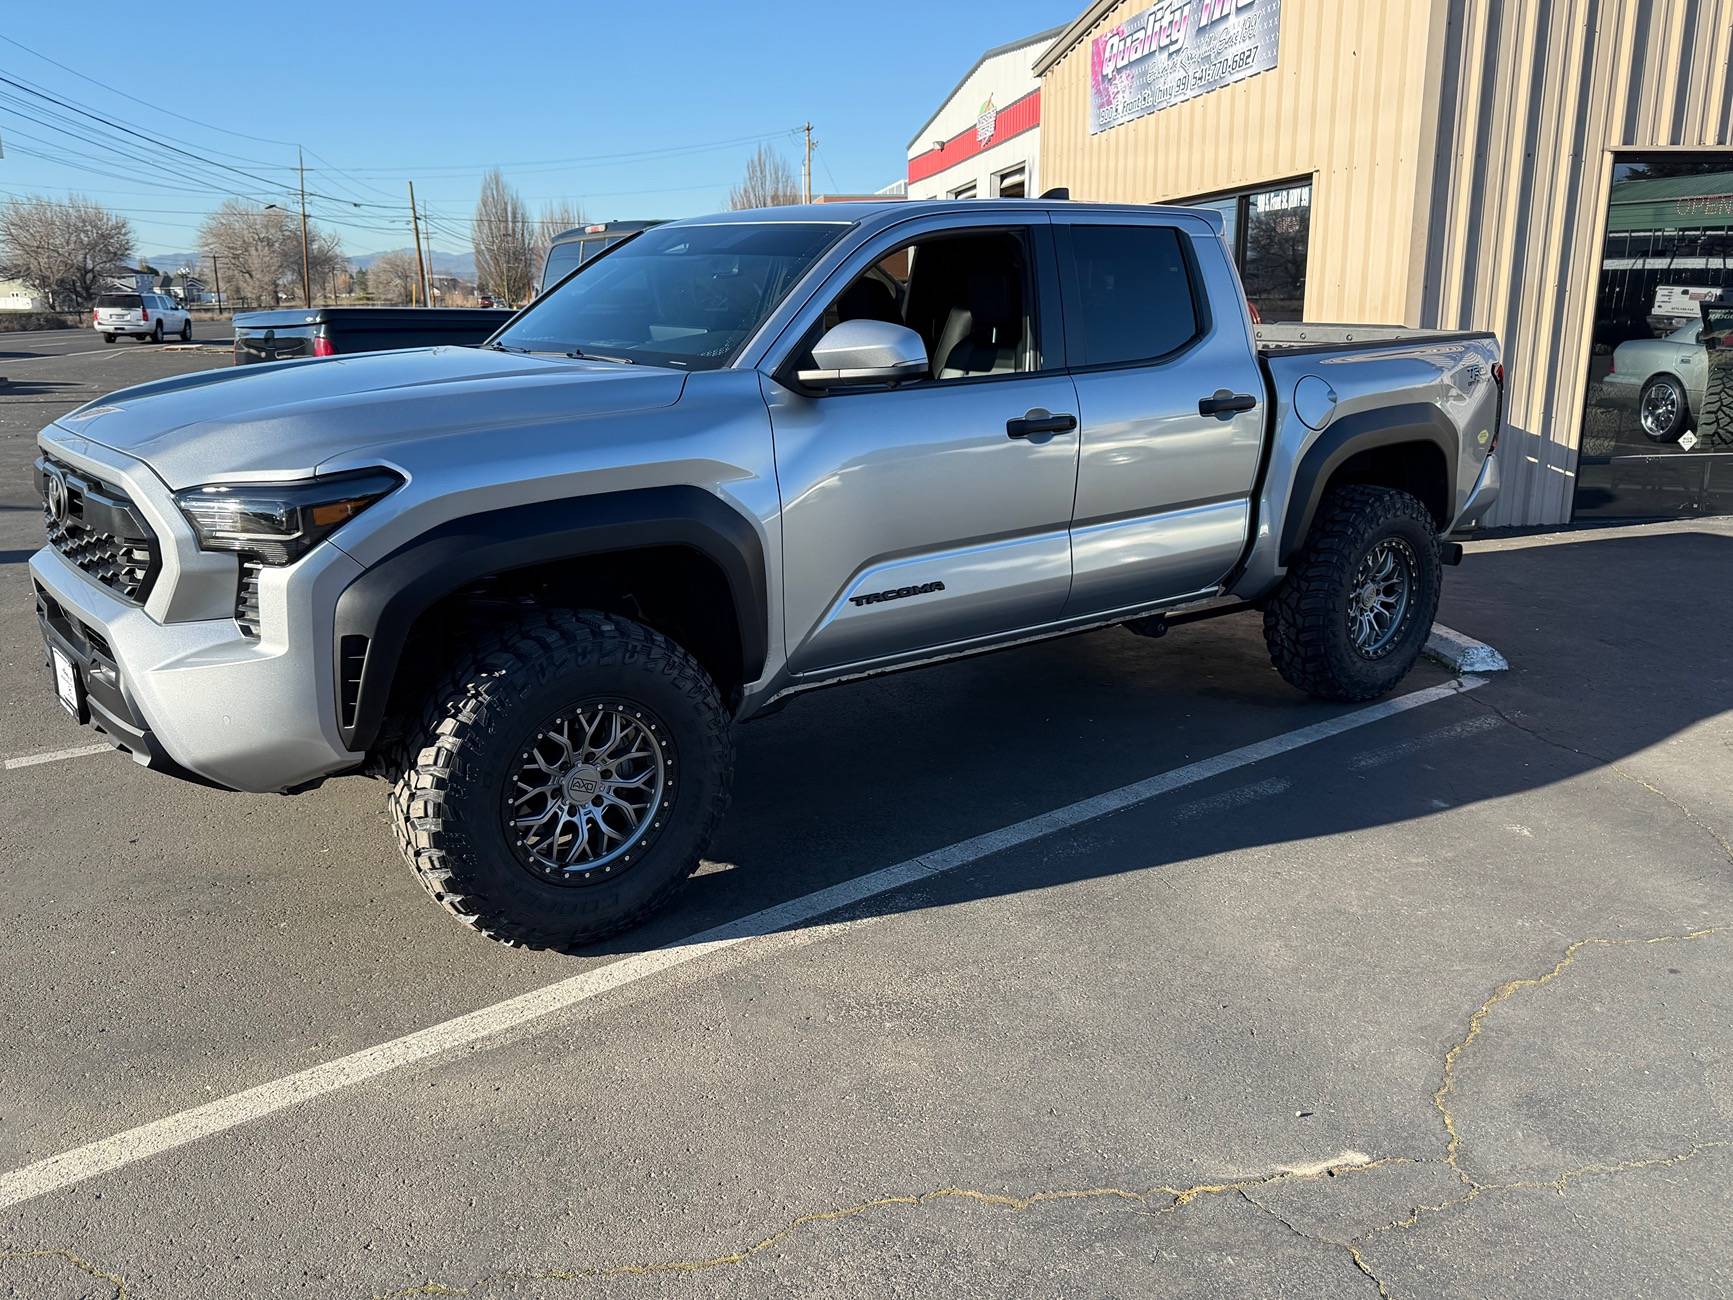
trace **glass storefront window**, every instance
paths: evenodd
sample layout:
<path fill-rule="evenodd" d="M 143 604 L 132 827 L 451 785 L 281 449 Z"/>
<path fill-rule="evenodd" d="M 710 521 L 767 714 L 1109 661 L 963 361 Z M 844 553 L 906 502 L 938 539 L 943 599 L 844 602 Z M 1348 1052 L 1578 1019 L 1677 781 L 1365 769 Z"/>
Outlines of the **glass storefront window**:
<path fill-rule="evenodd" d="M 1310 227 L 1311 183 L 1303 182 L 1192 201 L 1185 205 L 1212 209 L 1224 215 L 1226 239 L 1233 250 L 1255 318 L 1262 322 L 1297 321 L 1303 318 Z"/>
<path fill-rule="evenodd" d="M 1733 509 L 1733 155 L 1666 155 L 1620 158 L 1614 168 L 1599 275 L 1574 505 L 1577 517 L 1658 517 Z"/>

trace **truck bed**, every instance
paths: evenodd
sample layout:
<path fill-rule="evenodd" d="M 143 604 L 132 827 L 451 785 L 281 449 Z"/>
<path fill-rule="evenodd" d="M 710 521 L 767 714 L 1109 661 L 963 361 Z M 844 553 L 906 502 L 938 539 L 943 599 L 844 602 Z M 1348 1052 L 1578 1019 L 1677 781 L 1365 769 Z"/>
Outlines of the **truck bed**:
<path fill-rule="evenodd" d="M 1258 351 L 1265 356 L 1277 353 L 1287 355 L 1365 346 L 1435 343 L 1442 344 L 1494 339 L 1490 331 L 1451 331 L 1391 325 L 1295 322 L 1256 325 L 1254 332 Z"/>

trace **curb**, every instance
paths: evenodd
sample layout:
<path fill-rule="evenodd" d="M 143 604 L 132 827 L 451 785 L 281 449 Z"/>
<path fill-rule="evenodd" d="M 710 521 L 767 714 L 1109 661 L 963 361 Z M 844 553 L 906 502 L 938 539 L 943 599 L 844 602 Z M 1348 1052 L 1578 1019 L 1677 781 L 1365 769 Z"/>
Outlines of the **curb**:
<path fill-rule="evenodd" d="M 1506 671 L 1511 666 L 1504 656 L 1491 646 L 1440 624 L 1435 624 L 1423 650 L 1425 655 L 1460 674 Z"/>

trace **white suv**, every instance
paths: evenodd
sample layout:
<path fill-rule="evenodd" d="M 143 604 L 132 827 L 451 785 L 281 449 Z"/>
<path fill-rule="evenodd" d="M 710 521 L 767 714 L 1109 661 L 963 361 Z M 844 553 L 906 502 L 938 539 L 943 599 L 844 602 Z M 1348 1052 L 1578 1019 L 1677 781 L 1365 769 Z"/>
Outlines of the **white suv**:
<path fill-rule="evenodd" d="M 190 314 L 167 295 L 152 292 L 138 293 L 116 292 L 99 296 L 93 309 L 92 325 L 107 343 L 113 343 L 118 335 L 130 335 L 136 338 L 161 343 L 167 335 L 178 335 L 181 341 L 188 342 L 192 340 L 192 323 Z"/>

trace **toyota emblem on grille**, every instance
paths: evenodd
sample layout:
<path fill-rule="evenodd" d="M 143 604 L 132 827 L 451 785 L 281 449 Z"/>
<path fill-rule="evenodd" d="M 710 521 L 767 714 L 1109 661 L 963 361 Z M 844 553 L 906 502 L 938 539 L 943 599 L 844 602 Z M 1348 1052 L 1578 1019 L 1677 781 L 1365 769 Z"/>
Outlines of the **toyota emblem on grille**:
<path fill-rule="evenodd" d="M 57 469 L 48 468 L 46 472 L 45 511 L 50 521 L 56 524 L 65 524 L 69 511 L 69 493 L 65 478 Z"/>

